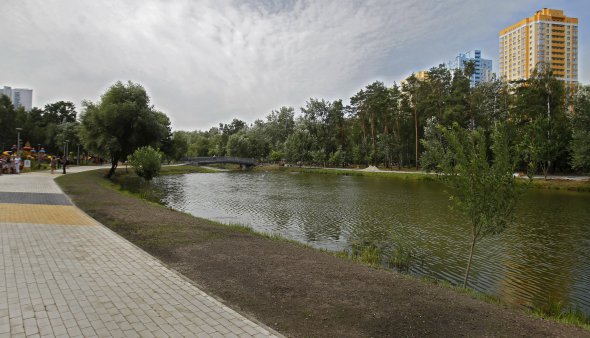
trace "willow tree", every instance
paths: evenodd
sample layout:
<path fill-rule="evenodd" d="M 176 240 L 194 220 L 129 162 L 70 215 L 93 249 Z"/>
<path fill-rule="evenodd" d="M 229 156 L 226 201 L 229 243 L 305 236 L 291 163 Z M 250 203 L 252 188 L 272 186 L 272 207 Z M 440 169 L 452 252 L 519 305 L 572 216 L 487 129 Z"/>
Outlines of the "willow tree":
<path fill-rule="evenodd" d="M 482 128 L 472 129 L 464 129 L 456 123 L 450 128 L 435 125 L 436 121 L 429 121 L 423 142 L 425 149 L 422 159 L 423 166 L 428 170 L 433 170 L 440 174 L 439 178 L 450 188 L 451 199 L 457 207 L 469 220 L 470 238 L 470 247 L 463 285 L 466 288 L 476 242 L 484 237 L 499 234 L 513 221 L 513 214 L 517 198 L 514 173 L 516 158 L 510 144 L 507 129 L 503 126 L 497 126 L 488 137 Z"/>
<path fill-rule="evenodd" d="M 83 103 L 84 110 L 81 116 L 81 126 L 80 135 L 86 149 L 110 158 L 112 165 L 107 175 L 108 179 L 114 174 L 119 161 L 123 161 L 139 147 L 148 146 L 158 147 L 165 138 L 170 136 L 170 121 L 166 115 L 154 109 L 144 88 L 140 85 L 129 81 L 126 85 L 119 81 L 109 88 L 97 103 L 87 101 Z"/>

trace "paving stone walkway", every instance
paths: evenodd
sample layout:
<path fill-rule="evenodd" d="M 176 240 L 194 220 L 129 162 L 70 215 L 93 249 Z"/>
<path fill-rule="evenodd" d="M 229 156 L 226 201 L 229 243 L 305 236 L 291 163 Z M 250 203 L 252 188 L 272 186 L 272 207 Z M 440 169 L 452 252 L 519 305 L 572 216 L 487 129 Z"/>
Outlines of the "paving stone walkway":
<path fill-rule="evenodd" d="M 242 316 L 202 291 L 186 279 L 163 265 L 157 260 L 97 222 L 72 205 L 52 179 L 57 176 L 46 173 L 0 175 L 0 337 L 220 337 L 275 337 L 279 334 Z"/>

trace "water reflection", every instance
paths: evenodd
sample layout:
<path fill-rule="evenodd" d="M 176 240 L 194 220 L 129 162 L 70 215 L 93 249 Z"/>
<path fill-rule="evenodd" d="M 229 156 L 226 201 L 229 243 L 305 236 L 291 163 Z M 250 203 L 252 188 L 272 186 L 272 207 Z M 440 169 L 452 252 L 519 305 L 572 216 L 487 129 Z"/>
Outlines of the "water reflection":
<path fill-rule="evenodd" d="M 343 250 L 359 239 L 384 240 L 393 236 L 402 240 L 404 245 L 413 248 L 420 260 L 409 269 L 412 274 L 431 276 L 459 284 L 462 280 L 468 252 L 470 230 L 461 216 L 449 209 L 448 197 L 438 183 L 390 180 L 381 178 L 278 173 L 239 173 L 197 174 L 161 177 L 155 182 L 164 192 L 166 204 L 176 209 L 221 222 L 245 224 L 263 232 L 274 233 L 318 247 L 333 250 Z M 479 242 L 475 252 L 470 284 L 475 289 L 497 295 L 506 302 L 526 306 L 543 304 L 549 299 L 577 306 L 590 315 L 590 219 L 590 194 L 536 190 L 527 193 L 523 196 L 518 207 L 516 224 L 499 236 Z"/>

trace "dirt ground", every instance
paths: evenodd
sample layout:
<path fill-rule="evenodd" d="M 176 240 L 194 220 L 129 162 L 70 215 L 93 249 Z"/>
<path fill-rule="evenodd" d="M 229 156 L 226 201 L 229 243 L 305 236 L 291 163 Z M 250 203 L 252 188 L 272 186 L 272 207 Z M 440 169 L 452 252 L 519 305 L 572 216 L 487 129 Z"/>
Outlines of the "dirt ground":
<path fill-rule="evenodd" d="M 76 205 L 107 226 L 192 280 L 201 288 L 235 309 L 273 328 L 286 336 L 301 337 L 457 337 L 461 336 L 474 337 L 500 336 L 509 337 L 590 337 L 590 332 L 579 328 L 532 317 L 519 310 L 488 303 L 440 286 L 429 284 L 394 272 L 369 267 L 319 251 L 284 241 L 269 239 L 247 232 L 223 226 L 132 197 L 108 188 L 108 183 L 98 171 L 62 176 L 58 182 Z"/>

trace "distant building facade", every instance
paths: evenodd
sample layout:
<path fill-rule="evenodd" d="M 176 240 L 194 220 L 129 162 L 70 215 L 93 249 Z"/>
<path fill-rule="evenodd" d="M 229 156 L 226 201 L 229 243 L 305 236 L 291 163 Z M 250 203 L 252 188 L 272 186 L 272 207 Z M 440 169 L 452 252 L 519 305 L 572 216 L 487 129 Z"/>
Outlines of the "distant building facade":
<path fill-rule="evenodd" d="M 538 64 L 543 63 L 550 66 L 555 76 L 569 84 L 576 84 L 578 80 L 578 19 L 565 16 L 563 11 L 559 10 L 543 8 L 530 17 L 526 18 L 515 24 L 500 31 L 499 36 L 499 62 L 500 76 L 508 81 L 529 79 L 533 70 Z"/>
<path fill-rule="evenodd" d="M 26 111 L 30 111 L 32 108 L 32 99 L 33 91 L 32 89 L 14 88 L 9 87 L 5 86 L 0 90 L 0 95 L 4 95 L 8 96 L 11 100 L 15 108 L 23 107 Z"/>
<path fill-rule="evenodd" d="M 457 69 L 465 70 L 465 65 L 469 62 L 473 62 L 475 67 L 474 74 L 471 74 L 470 81 L 472 88 L 481 82 L 487 82 L 493 80 L 492 64 L 492 60 L 488 59 L 483 59 L 481 56 L 481 50 L 473 50 L 466 53 L 461 53 L 452 60 L 448 62 L 447 67 L 452 70 Z"/>
<path fill-rule="evenodd" d="M 416 78 L 417 79 L 421 81 L 425 81 L 427 79 L 428 75 L 428 71 L 424 70 L 414 73 L 414 74 Z"/>

